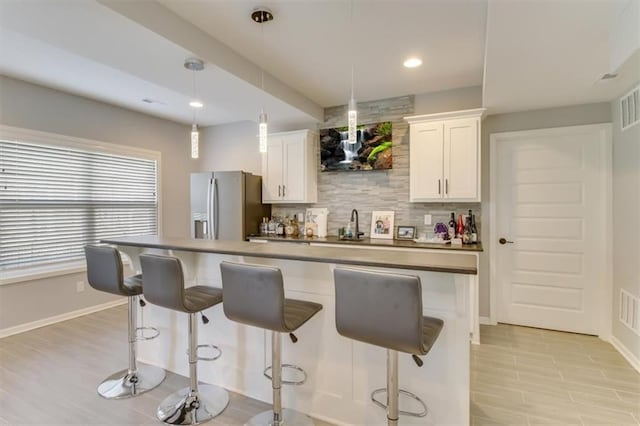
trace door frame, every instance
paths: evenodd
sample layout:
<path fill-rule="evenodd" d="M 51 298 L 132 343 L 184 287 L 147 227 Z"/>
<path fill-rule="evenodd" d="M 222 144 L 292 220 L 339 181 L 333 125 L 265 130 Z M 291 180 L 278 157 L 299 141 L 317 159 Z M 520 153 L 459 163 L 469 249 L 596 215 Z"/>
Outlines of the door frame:
<path fill-rule="evenodd" d="M 601 232 L 603 236 L 605 257 L 604 262 L 604 283 L 598 290 L 598 299 L 604 301 L 604 306 L 599 307 L 597 326 L 598 337 L 606 341 L 610 340 L 612 329 L 612 320 L 613 248 L 613 232 L 612 149 L 612 127 L 611 123 L 596 124 L 537 129 L 494 133 L 490 134 L 490 146 L 489 179 L 490 186 L 489 213 L 490 222 L 489 227 L 489 262 L 490 320 L 491 324 L 497 324 L 498 303 L 501 290 L 498 279 L 497 262 L 495 255 L 498 251 L 498 243 L 496 209 L 497 202 L 496 198 L 498 185 L 497 178 L 497 157 L 498 143 L 515 137 L 530 136 L 554 136 L 575 130 L 579 131 L 592 130 L 596 132 L 604 132 L 604 136 L 599 144 L 600 156 L 603 160 L 603 169 L 599 171 L 602 177 L 600 190 L 603 196 L 602 215 L 605 225 Z"/>

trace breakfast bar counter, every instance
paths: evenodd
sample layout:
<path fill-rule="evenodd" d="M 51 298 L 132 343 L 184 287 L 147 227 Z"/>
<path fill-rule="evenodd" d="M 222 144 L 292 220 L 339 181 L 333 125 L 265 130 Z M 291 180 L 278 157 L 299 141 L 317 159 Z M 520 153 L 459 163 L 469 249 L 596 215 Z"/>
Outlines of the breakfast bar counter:
<path fill-rule="evenodd" d="M 388 249 L 379 247 L 375 250 L 353 246 L 317 245 L 201 240 L 142 236 L 104 239 L 103 243 L 116 245 L 130 260 L 134 270 L 140 271 L 138 255 L 147 252 L 162 253 L 180 258 L 183 264 L 188 285 L 206 285 L 221 287 L 220 262 L 224 260 L 274 266 L 281 268 L 287 297 L 321 303 L 324 307 L 315 317 L 296 332 L 297 344 L 283 338 L 282 362 L 296 364 L 306 371 L 308 379 L 303 386 L 283 387 L 283 405 L 336 424 L 378 424 L 384 417 L 384 411 L 370 402 L 370 391 L 386 385 L 386 350 L 345 338 L 337 333 L 335 323 L 335 294 L 332 269 L 342 266 L 419 276 L 422 284 L 423 314 L 443 319 L 444 327 L 431 351 L 423 359 L 424 365 L 419 368 L 408 354 L 399 356 L 399 386 L 418 395 L 429 406 L 429 415 L 421 418 L 401 416 L 401 424 L 469 424 L 470 355 L 469 348 L 470 291 L 477 277 L 476 254 L 467 252 Z M 266 402 L 271 402 L 271 383 L 263 375 L 263 371 L 271 362 L 271 342 L 264 330 L 228 321 L 220 306 L 204 311 L 211 323 L 199 326 L 200 344 L 214 344 L 222 349 L 222 357 L 214 362 L 200 363 L 200 379 Z M 139 343 L 139 360 L 187 376 L 186 347 L 186 315 L 148 304 L 145 313 L 145 324 L 158 327 L 162 334 L 156 339 Z M 415 410 L 414 401 L 401 399 L 401 410 Z"/>

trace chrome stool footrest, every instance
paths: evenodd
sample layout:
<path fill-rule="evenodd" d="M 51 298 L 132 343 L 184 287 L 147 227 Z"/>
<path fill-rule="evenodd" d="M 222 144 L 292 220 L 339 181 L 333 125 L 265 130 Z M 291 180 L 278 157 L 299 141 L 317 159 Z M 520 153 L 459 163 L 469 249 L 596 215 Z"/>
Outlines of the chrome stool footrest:
<path fill-rule="evenodd" d="M 418 412 L 415 412 L 399 410 L 399 415 L 406 415 L 414 417 L 425 417 L 428 413 L 428 409 L 426 404 L 416 395 L 410 392 L 400 389 L 398 394 L 407 396 L 416 401 L 422 406 L 422 411 Z M 383 393 L 386 394 L 387 390 L 386 388 L 375 389 L 371 394 L 371 398 L 372 402 L 383 409 L 387 409 L 387 405 L 376 399 L 376 395 Z"/>
<path fill-rule="evenodd" d="M 140 341 L 145 340 L 152 340 L 158 337 L 160 333 L 160 332 L 157 327 L 146 326 L 144 327 L 137 327 L 136 330 L 136 340 Z M 145 335 L 145 332 L 150 332 L 150 335 Z"/>
<path fill-rule="evenodd" d="M 288 368 L 302 375 L 302 378 L 299 380 L 281 380 L 281 384 L 288 385 L 297 385 L 295 386 L 301 385 L 305 383 L 307 379 L 307 375 L 305 371 L 301 368 L 295 365 L 289 364 L 282 364 L 282 369 Z M 271 370 L 273 366 L 269 366 L 264 370 L 263 375 L 270 380 L 272 380 L 271 374 L 266 372 Z"/>
<path fill-rule="evenodd" d="M 212 350 L 215 351 L 213 356 L 209 357 L 199 356 L 196 357 L 200 361 L 214 361 L 221 357 L 222 353 L 221 349 L 217 346 L 212 344 L 200 344 L 202 345 L 197 345 L 197 351 L 201 348 L 207 348 Z M 188 348 L 186 352 L 189 356 L 189 352 Z"/>

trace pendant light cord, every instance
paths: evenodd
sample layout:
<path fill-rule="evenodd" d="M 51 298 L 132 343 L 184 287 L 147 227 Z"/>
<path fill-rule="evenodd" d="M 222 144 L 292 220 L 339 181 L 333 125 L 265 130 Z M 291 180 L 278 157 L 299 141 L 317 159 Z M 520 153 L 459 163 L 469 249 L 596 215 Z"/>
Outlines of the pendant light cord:
<path fill-rule="evenodd" d="M 354 41 L 353 18 L 353 14 L 354 4 L 352 0 L 350 2 L 350 22 L 351 44 L 351 99 L 354 99 L 354 58 L 353 49 L 355 44 Z"/>
<path fill-rule="evenodd" d="M 261 64 L 261 88 L 263 93 L 262 94 L 262 101 L 261 112 L 264 113 L 265 94 L 264 83 L 264 66 L 265 65 Z M 261 55 L 264 63 L 264 18 L 263 20 L 260 24 L 261 32 L 261 51 L 262 49 Z M 263 14 L 265 13 L 264 11 Z"/>
<path fill-rule="evenodd" d="M 196 72 L 195 70 L 191 70 L 192 74 L 192 93 L 193 99 L 195 102 L 196 98 L 196 78 L 195 76 Z M 197 108 L 192 108 L 193 112 L 193 124 L 196 124 L 196 112 Z"/>

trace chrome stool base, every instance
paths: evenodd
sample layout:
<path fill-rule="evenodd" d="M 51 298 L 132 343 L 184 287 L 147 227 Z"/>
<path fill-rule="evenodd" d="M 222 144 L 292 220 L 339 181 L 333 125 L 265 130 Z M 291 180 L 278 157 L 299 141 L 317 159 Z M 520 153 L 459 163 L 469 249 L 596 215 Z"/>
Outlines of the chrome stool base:
<path fill-rule="evenodd" d="M 295 410 L 284 408 L 282 412 L 281 420 L 278 422 L 274 422 L 274 415 L 273 411 L 265 411 L 249 419 L 245 425 L 246 426 L 263 426 L 267 425 L 272 426 L 283 426 L 287 425 L 296 426 L 313 426 L 314 424 L 313 420 L 307 415 Z"/>
<path fill-rule="evenodd" d="M 129 375 L 129 370 L 122 370 L 110 376 L 99 385 L 97 390 L 99 395 L 107 399 L 121 399 L 133 397 L 148 391 L 159 385 L 165 379 L 165 370 L 157 367 L 139 363 L 137 366 L 137 370 L 134 376 Z"/>
<path fill-rule="evenodd" d="M 170 395 L 162 401 L 157 410 L 157 417 L 166 424 L 181 425 L 195 425 L 209 421 L 220 414 L 227 406 L 229 402 L 229 395 L 227 391 L 217 386 L 211 385 L 203 384 L 198 386 L 198 390 L 195 397 L 190 395 L 191 387 L 184 388 Z"/>

